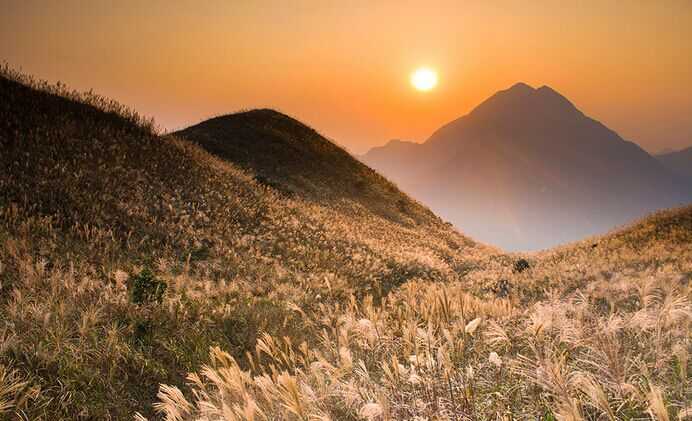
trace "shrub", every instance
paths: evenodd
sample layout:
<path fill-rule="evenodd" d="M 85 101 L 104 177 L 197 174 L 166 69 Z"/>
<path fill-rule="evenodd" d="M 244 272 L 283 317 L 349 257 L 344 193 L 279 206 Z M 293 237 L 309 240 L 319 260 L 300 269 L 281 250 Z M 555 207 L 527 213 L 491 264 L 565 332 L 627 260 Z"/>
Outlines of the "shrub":
<path fill-rule="evenodd" d="M 129 277 L 128 284 L 128 288 L 130 299 L 134 304 L 146 304 L 155 302 L 160 303 L 167 288 L 167 284 L 163 281 L 158 279 L 152 274 L 150 270 L 145 268 L 137 275 Z"/>
<path fill-rule="evenodd" d="M 530 268 L 529 262 L 525 259 L 521 259 L 517 260 L 514 264 L 513 271 L 516 273 L 521 273 L 526 270 Z"/>

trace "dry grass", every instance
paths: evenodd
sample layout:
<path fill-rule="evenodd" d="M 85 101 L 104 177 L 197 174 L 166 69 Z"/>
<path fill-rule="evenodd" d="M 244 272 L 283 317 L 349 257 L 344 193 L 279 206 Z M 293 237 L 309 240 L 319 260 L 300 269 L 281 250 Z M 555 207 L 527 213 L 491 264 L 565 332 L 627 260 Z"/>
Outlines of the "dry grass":
<path fill-rule="evenodd" d="M 314 197 L 288 196 L 256 180 L 255 175 L 176 137 L 159 138 L 141 118 L 72 93 L 66 100 L 49 87 L 29 81 L 38 91 L 13 82 L 19 77 L 6 70 L 0 90 L 0 159 L 7 170 L 0 173 L 0 415 L 10 419 L 102 419 L 163 418 L 172 420 L 379 419 L 675 419 L 691 413 L 692 389 L 689 377 L 692 207 L 661 214 L 606 237 L 527 257 L 529 270 L 513 272 L 515 259 L 469 240 L 425 212 L 385 217 L 353 199 L 324 205 Z M 132 278 L 146 267 L 168 285 L 161 302 L 132 302 Z"/>
<path fill-rule="evenodd" d="M 161 388 L 158 409 L 169 419 L 199 419 L 220 420 L 255 419 L 534 419 L 542 417 L 569 420 L 674 419 L 686 410 L 692 396 L 688 372 L 692 310 L 689 285 L 682 283 L 678 273 L 672 272 L 658 279 L 652 288 L 649 276 L 628 278 L 614 284 L 605 280 L 593 281 L 585 291 L 551 291 L 551 297 L 518 309 L 504 300 L 482 300 L 466 293 L 462 282 L 449 285 L 411 281 L 376 307 L 371 300 L 358 301 L 353 296 L 348 305 L 325 305 L 309 316 L 301 312 L 302 323 L 322 331 L 318 345 L 294 344 L 289 339 L 266 336 L 260 339 L 248 370 L 243 370 L 234 359 L 219 349 L 212 350 L 211 364 L 189 377 L 190 401 L 176 388 Z M 602 304 L 609 301 L 618 302 L 613 308 Z M 186 416 L 175 417 L 184 407 Z M 642 301 L 641 292 L 649 291 Z"/>

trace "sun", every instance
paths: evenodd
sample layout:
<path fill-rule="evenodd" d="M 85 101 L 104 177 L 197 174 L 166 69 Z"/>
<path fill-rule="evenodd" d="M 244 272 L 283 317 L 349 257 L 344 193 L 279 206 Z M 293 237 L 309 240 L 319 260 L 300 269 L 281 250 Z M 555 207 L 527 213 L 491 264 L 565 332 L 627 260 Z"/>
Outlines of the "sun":
<path fill-rule="evenodd" d="M 411 75 L 410 81 L 414 88 L 420 91 L 428 91 L 432 89 L 437 85 L 438 79 L 437 73 L 432 69 L 426 67 L 422 67 L 415 70 Z"/>

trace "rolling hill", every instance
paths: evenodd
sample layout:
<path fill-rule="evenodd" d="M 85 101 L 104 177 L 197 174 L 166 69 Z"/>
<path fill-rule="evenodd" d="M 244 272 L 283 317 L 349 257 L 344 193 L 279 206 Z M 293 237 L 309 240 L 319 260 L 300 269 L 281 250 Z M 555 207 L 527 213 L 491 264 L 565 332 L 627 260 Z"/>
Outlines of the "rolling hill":
<path fill-rule="evenodd" d="M 22 381 L 34 388 L 25 390 L 22 410 L 30 417 L 117 419 L 131 417 L 135 409 L 150 411 L 160 382 L 184 383 L 185 373 L 204 362 L 210 345 L 220 345 L 242 359 L 261 332 L 283 332 L 299 338 L 307 336 L 304 327 L 295 325 L 294 305 L 304 310 L 352 295 L 380 300 L 392 289 L 413 278 L 447 281 L 474 270 L 490 249 L 465 238 L 370 169 L 295 120 L 266 109 L 228 117 L 230 129 L 241 146 L 206 150 L 176 136 L 159 137 L 145 120 L 124 107 L 98 96 L 83 96 L 6 71 L 0 79 L 0 134 L 2 171 L 0 178 L 0 311 L 3 315 L 0 325 L 0 363 L 25 374 Z M 160 280 L 167 285 L 165 305 L 149 302 L 147 289 Z M 188 132 L 194 137 L 214 121 Z M 221 158 L 235 157 L 238 165 Z M 33 401 L 31 390 L 41 391 Z"/>
<path fill-rule="evenodd" d="M 519 83 L 490 97 L 468 114 L 440 128 L 423 144 L 393 142 L 367 153 L 362 160 L 394 181 L 404 190 L 427 205 L 434 211 L 474 238 L 512 250 L 535 250 L 601 233 L 658 209 L 685 204 L 692 200 L 692 189 L 634 143 L 626 141 L 599 122 L 586 116 L 564 97 L 549 87 L 535 88 Z"/>
<path fill-rule="evenodd" d="M 340 207 L 340 203 L 347 202 L 346 209 L 357 203 L 365 210 L 396 222 L 412 222 L 437 219 L 428 209 L 421 206 L 402 194 L 393 184 L 309 127 L 290 117 L 271 109 L 258 109 L 214 118 L 172 134 L 193 141 L 209 152 L 226 160 L 252 173 L 256 180 L 286 195 L 293 195 L 309 201 Z"/>
<path fill-rule="evenodd" d="M 9 419 L 322 420 L 439 419 L 598 419 L 683 416 L 691 399 L 687 346 L 692 312 L 690 278 L 691 207 L 662 212 L 612 234 L 536 254 L 508 255 L 469 239 L 308 127 L 274 110 L 257 110 L 213 119 L 173 135 L 159 136 L 151 123 L 125 107 L 104 98 L 38 82 L 4 68 L 0 77 L 0 342 L 0 419 Z"/>

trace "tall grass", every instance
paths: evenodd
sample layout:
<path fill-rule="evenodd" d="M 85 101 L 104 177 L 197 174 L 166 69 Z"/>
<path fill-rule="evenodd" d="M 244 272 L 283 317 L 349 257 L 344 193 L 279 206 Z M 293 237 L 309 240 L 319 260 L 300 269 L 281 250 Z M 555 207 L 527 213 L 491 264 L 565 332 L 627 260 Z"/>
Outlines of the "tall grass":
<path fill-rule="evenodd" d="M 566 420 L 678 419 L 688 413 L 692 390 L 688 370 L 690 345 L 689 330 L 692 313 L 689 285 L 681 285 L 679 275 L 672 273 L 661 277 L 642 302 L 641 292 L 651 280 L 646 276 L 628 278 L 614 284 L 604 279 L 590 283 L 587 291 L 557 291 L 521 310 L 502 300 L 481 300 L 465 292 L 462 283 L 450 285 L 410 282 L 377 306 L 367 299 L 359 302 L 352 296 L 348 305 L 324 305 L 314 314 L 300 312 L 303 325 L 321 329 L 320 342 L 310 345 L 267 335 L 259 339 L 247 369 L 243 369 L 233 357 L 218 348 L 211 349 L 210 363 L 188 378 L 189 398 L 178 387 L 162 386 L 156 408 L 168 420 L 208 419 L 212 420 L 283 419 L 535 419 L 543 417 Z M 617 301 L 615 309 L 602 305 L 602 301 Z"/>
<path fill-rule="evenodd" d="M 81 92 L 70 88 L 65 84 L 60 82 L 52 83 L 36 77 L 16 69 L 5 62 L 0 64 L 0 77 L 20 84 L 50 95 L 58 96 L 73 102 L 93 107 L 103 112 L 116 115 L 132 126 L 138 127 L 151 134 L 156 134 L 160 131 L 152 117 L 145 117 L 141 115 L 134 109 L 109 98 L 90 91 Z"/>
<path fill-rule="evenodd" d="M 676 419 L 690 414 L 689 344 L 692 207 L 660 214 L 606 237 L 537 255 L 511 256 L 473 242 L 430 215 L 386 217 L 346 198 L 339 203 L 286 195 L 257 180 L 255 174 L 212 155 L 184 139 L 158 136 L 140 119 L 101 102 L 29 81 L 4 69 L 0 94 L 0 159 L 5 170 L 0 173 L 0 417 L 12 419 L 127 419 L 138 418 L 182 420 L 265 419 Z M 513 270 L 520 257 L 527 259 L 528 270 Z M 132 289 L 166 285 L 155 294 Z"/>

